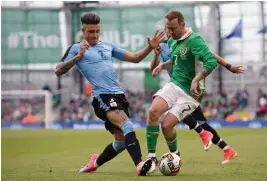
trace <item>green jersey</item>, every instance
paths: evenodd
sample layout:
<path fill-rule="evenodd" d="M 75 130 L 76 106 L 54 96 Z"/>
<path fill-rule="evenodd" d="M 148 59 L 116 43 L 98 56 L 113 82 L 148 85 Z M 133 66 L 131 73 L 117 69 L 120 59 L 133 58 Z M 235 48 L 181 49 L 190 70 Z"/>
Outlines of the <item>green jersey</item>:
<path fill-rule="evenodd" d="M 193 32 L 189 36 L 182 40 L 177 40 L 171 39 L 167 42 L 170 50 L 172 64 L 173 70 L 172 76 L 170 82 L 172 82 L 182 89 L 189 95 L 194 98 L 197 99 L 190 91 L 192 81 L 201 68 L 205 68 L 208 72 L 212 72 L 216 68 L 217 64 L 216 60 L 201 36 Z M 199 83 L 198 91 L 205 92 L 204 81 Z M 201 101 L 202 97 L 197 100 Z"/>

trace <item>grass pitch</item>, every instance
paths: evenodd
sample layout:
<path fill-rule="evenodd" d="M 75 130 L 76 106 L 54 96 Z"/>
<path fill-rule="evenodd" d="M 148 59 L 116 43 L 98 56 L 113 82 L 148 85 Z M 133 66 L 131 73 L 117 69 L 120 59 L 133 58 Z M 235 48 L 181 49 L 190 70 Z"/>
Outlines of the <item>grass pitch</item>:
<path fill-rule="evenodd" d="M 107 131 L 87 130 L 2 130 L 2 181 L 87 181 L 138 181 L 142 180 L 151 181 L 171 180 L 192 181 L 267 181 L 267 129 L 245 129 L 241 128 L 235 129 L 228 129 L 218 129 L 219 134 L 231 145 L 238 151 L 238 157 L 229 164 L 224 166 L 220 165 L 223 158 L 223 152 L 214 145 L 210 151 L 205 152 L 199 138 L 195 132 L 187 130 L 177 130 L 178 142 L 181 153 L 181 157 L 183 164 L 181 171 L 178 176 L 168 177 L 161 175 L 158 171 L 152 175 L 145 177 L 137 177 L 135 168 L 126 150 L 116 158 L 98 169 L 96 173 L 82 174 L 78 174 L 77 171 L 81 165 L 86 164 L 89 158 L 92 153 L 101 153 L 104 147 L 113 140 L 111 135 Z M 158 157 L 167 152 L 168 150 L 161 133 L 157 148 L 157 153 Z M 146 156 L 145 130 L 138 130 L 137 133 L 141 146 L 144 157 Z"/>

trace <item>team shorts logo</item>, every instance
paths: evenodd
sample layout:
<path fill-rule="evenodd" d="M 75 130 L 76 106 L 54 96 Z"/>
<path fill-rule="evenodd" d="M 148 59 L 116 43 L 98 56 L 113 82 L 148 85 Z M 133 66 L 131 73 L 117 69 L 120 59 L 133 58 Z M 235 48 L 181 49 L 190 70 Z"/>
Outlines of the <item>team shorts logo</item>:
<path fill-rule="evenodd" d="M 181 47 L 180 50 L 180 56 L 182 60 L 185 60 L 187 58 L 186 53 L 187 55 L 188 48 L 186 47 Z"/>
<path fill-rule="evenodd" d="M 115 102 L 113 98 L 110 100 L 110 106 L 113 107 L 117 107 L 117 103 Z"/>

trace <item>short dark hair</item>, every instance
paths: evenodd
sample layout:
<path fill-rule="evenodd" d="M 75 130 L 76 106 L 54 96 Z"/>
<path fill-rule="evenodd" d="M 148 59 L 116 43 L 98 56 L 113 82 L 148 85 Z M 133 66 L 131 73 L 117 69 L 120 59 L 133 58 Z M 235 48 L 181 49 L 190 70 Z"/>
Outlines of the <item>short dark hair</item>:
<path fill-rule="evenodd" d="M 90 13 L 87 13 L 81 16 L 81 23 L 84 24 L 92 24 L 96 25 L 100 23 L 100 17 L 98 15 Z"/>
<path fill-rule="evenodd" d="M 182 13 L 176 10 L 172 10 L 166 14 L 165 17 L 167 19 L 170 21 L 174 19 L 177 19 L 178 20 L 178 24 L 179 23 L 183 22 L 184 24 L 184 17 Z"/>

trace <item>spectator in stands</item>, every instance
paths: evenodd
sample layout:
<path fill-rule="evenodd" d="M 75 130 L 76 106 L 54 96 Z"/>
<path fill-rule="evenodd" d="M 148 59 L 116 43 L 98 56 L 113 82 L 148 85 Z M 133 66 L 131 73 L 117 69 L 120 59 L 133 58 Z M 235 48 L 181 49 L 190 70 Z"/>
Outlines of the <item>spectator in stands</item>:
<path fill-rule="evenodd" d="M 247 107 L 249 94 L 247 90 L 245 89 L 241 92 L 240 93 L 238 98 L 239 100 L 239 109 L 242 110 Z"/>
<path fill-rule="evenodd" d="M 63 108 L 60 109 L 60 116 L 59 121 L 66 122 L 67 122 L 67 123 L 72 121 L 71 118 L 71 113 L 68 109 L 63 107 Z"/>
<path fill-rule="evenodd" d="M 27 116 L 22 119 L 21 123 L 23 124 L 27 124 L 36 123 L 37 122 L 37 118 L 31 113 L 30 112 Z"/>
<path fill-rule="evenodd" d="M 257 104 L 256 113 L 256 117 L 262 119 L 260 118 L 264 118 L 267 114 L 267 97 L 265 93 L 264 93 L 260 88 L 257 93 Z"/>

